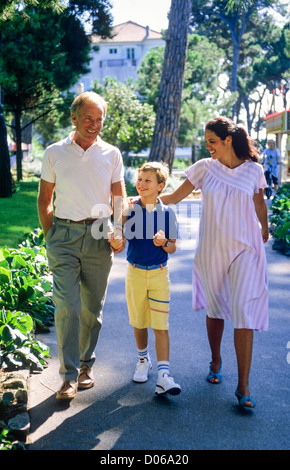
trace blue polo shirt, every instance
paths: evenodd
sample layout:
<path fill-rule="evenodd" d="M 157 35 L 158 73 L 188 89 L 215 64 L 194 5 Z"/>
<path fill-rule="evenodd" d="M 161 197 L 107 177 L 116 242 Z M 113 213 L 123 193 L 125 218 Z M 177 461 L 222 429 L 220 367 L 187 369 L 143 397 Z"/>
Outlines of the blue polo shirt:
<path fill-rule="evenodd" d="M 159 230 L 163 230 L 167 239 L 171 238 L 176 240 L 177 236 L 177 221 L 175 213 L 170 207 L 164 205 L 158 197 L 158 202 L 151 212 L 141 207 L 139 199 L 130 210 L 124 228 L 124 235 L 128 242 L 127 259 L 131 264 L 135 263 L 144 266 L 150 266 L 158 264 L 164 264 L 168 258 L 168 253 L 165 252 L 162 247 L 156 247 L 153 242 L 153 237 Z"/>

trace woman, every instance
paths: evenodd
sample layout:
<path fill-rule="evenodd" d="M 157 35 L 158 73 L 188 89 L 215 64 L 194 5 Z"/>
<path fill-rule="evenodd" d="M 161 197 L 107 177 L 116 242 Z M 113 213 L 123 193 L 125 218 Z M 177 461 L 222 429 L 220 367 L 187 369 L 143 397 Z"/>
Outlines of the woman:
<path fill-rule="evenodd" d="M 241 406 L 253 409 L 255 405 L 249 390 L 249 376 L 251 364 L 253 339 L 253 330 L 268 330 L 268 295 L 265 250 L 262 244 L 268 240 L 268 230 L 267 207 L 264 200 L 263 188 L 267 186 L 261 165 L 257 163 L 258 150 L 254 146 L 244 128 L 225 117 L 218 117 L 206 123 L 205 134 L 206 148 L 210 151 L 211 158 L 199 160 L 186 171 L 187 180 L 174 192 L 160 197 L 165 204 L 177 204 L 194 190 L 202 189 L 203 206 L 200 224 L 199 242 L 194 258 L 193 281 L 193 305 L 196 310 L 207 309 L 207 332 L 212 355 L 209 374 L 207 379 L 210 383 L 217 384 L 221 382 L 221 374 L 222 362 L 220 350 L 225 319 L 232 319 L 234 327 L 234 339 L 238 368 L 238 384 L 235 394 Z"/>

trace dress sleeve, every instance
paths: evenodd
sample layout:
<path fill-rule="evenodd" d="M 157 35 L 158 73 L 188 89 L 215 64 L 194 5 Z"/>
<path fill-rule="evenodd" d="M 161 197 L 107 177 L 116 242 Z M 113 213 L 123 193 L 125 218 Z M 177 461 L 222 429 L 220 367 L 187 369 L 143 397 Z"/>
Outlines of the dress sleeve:
<path fill-rule="evenodd" d="M 202 159 L 193 164 L 192 166 L 185 171 L 186 176 L 190 182 L 194 185 L 195 189 L 196 190 L 201 189 L 207 166 L 207 160 L 209 159 Z"/>

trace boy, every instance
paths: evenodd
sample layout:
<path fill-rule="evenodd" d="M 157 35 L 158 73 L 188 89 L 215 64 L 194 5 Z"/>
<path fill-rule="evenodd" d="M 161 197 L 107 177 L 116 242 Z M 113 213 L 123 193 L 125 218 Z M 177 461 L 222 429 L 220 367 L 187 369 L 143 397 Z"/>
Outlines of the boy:
<path fill-rule="evenodd" d="M 155 342 L 158 370 L 158 377 L 155 392 L 158 395 L 170 394 L 177 395 L 181 392 L 180 386 L 175 383 L 169 372 L 169 343 L 168 322 L 170 291 L 169 273 L 167 264 L 168 254 L 173 254 L 176 250 L 177 227 L 175 214 L 171 208 L 164 206 L 158 196 L 164 188 L 168 177 L 168 169 L 160 162 L 148 162 L 138 169 L 138 176 L 136 186 L 140 199 L 133 205 L 124 228 L 124 236 L 129 242 L 127 254 L 128 267 L 126 279 L 126 294 L 130 324 L 134 326 L 134 333 L 138 354 L 138 361 L 133 378 L 135 382 L 143 383 L 147 381 L 149 371 L 152 367 L 148 349 L 148 327 L 152 326 L 155 336 Z M 118 240 L 116 239 L 110 242 L 113 249 L 118 249 Z"/>

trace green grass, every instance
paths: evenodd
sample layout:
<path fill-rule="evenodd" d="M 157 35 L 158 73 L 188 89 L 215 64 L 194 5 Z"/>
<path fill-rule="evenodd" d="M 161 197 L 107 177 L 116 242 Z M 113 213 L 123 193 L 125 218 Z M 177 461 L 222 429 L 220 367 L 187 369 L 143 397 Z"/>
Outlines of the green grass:
<path fill-rule="evenodd" d="M 13 194 L 12 198 L 0 198 L 0 250 L 3 248 L 17 248 L 20 243 L 25 239 L 25 234 L 30 232 L 40 226 L 37 209 L 37 197 L 39 180 L 37 179 L 26 181 L 22 181 L 18 183 L 19 190 Z"/>

